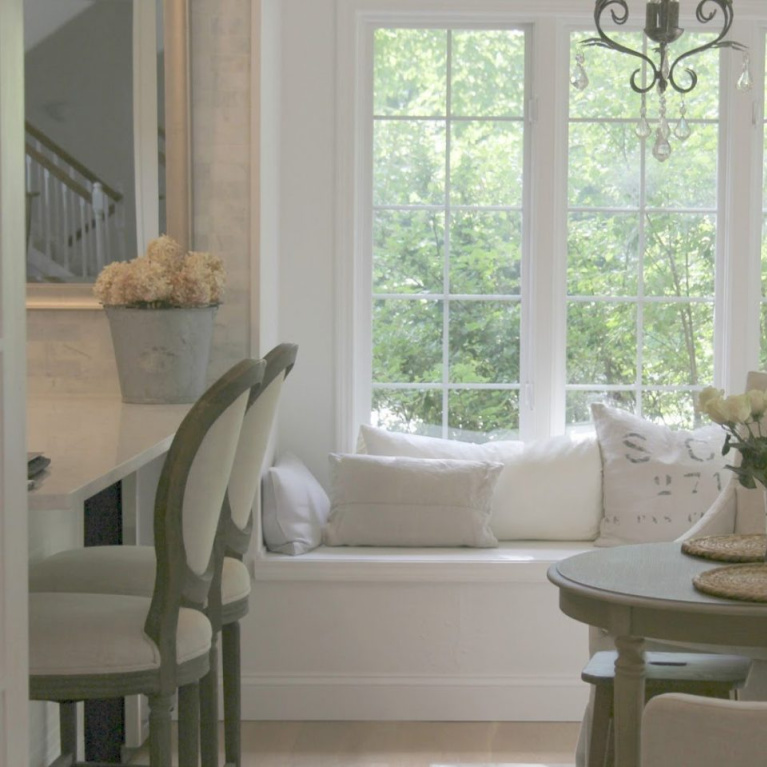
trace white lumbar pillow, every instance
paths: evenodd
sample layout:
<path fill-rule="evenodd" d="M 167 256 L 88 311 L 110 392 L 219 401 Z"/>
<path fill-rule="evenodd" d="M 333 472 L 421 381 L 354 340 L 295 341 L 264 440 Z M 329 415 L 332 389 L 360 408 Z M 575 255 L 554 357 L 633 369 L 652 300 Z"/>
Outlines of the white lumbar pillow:
<path fill-rule="evenodd" d="M 437 457 L 500 461 L 504 467 L 496 485 L 492 505 L 491 528 L 498 540 L 593 540 L 597 534 L 602 513 L 601 489 L 601 460 L 595 436 L 577 440 L 562 436 L 527 444 L 515 441 L 493 442 L 476 444 L 390 432 L 363 424 L 360 429 L 359 447 L 369 454 L 433 458 Z"/>
<path fill-rule="evenodd" d="M 497 463 L 443 459 L 330 454 L 331 491 L 331 513 L 323 534 L 323 542 L 328 545 L 371 546 L 452 547 L 456 546 L 495 547 L 498 543 L 489 526 L 493 490 L 502 466 Z"/>
<path fill-rule="evenodd" d="M 314 549 L 321 543 L 322 531 L 330 510 L 330 501 L 324 489 L 305 465 L 293 453 L 287 452 L 266 472 L 263 483 L 263 502 L 262 517 L 264 542 L 270 551 L 292 555 L 299 555 Z"/>
<path fill-rule="evenodd" d="M 683 534 L 700 519 L 719 494 L 726 480 L 725 460 L 721 453 L 725 433 L 719 426 L 711 426 L 693 431 L 674 430 L 638 417 L 631 413 L 601 404 L 592 404 L 591 409 L 602 456 L 604 516 L 600 524 L 600 535 L 594 544 L 604 546 L 634 543 L 671 541 Z"/>

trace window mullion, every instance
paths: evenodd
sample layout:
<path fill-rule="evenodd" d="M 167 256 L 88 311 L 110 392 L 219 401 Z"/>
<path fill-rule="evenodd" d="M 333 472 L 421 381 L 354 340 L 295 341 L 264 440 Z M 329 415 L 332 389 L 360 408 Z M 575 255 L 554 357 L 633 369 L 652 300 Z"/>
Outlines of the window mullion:
<path fill-rule="evenodd" d="M 446 111 L 445 128 L 446 132 L 445 183 L 445 191 L 444 208 L 445 214 L 444 237 L 443 270 L 443 349 L 442 380 L 443 384 L 442 395 L 442 436 L 447 438 L 449 429 L 449 390 L 448 386 L 450 381 L 450 312 L 451 308 L 450 295 L 450 239 L 451 217 L 450 203 L 451 197 L 451 158 L 452 136 L 452 70 L 453 36 L 452 30 L 447 31 L 447 54 Z"/>
<path fill-rule="evenodd" d="M 647 160 L 649 143 L 655 139 L 652 135 L 641 142 L 640 157 L 639 219 L 638 224 L 639 240 L 638 244 L 636 322 L 637 345 L 636 350 L 636 378 L 635 382 L 636 410 L 637 415 L 642 415 L 643 407 L 643 389 L 644 339 L 645 335 L 644 328 L 645 270 L 645 254 L 647 243 Z M 647 66 L 643 61 L 642 68 L 643 83 L 647 81 Z M 643 37 L 643 52 L 647 55 L 647 39 Z"/>

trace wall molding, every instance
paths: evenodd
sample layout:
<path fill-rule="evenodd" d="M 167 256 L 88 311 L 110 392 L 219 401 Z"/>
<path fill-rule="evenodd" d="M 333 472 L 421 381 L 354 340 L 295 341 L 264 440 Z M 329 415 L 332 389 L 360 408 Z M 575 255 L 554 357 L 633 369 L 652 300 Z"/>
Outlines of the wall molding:
<path fill-rule="evenodd" d="M 580 721 L 588 696 L 589 686 L 569 676 L 551 676 L 537 677 L 485 675 L 437 676 L 401 675 L 245 674 L 242 681 L 242 720 L 321 720 L 476 721 Z"/>

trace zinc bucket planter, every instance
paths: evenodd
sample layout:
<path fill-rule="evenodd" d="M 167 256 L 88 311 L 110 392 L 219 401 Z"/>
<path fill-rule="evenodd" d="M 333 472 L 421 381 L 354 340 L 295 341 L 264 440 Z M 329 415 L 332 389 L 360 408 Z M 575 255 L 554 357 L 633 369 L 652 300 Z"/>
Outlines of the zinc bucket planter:
<path fill-rule="evenodd" d="M 207 370 L 217 306 L 185 308 L 137 308 L 118 306 L 105 306 L 111 332 L 123 402 L 134 404 L 171 404 L 190 403 L 196 401 L 205 389 Z"/>

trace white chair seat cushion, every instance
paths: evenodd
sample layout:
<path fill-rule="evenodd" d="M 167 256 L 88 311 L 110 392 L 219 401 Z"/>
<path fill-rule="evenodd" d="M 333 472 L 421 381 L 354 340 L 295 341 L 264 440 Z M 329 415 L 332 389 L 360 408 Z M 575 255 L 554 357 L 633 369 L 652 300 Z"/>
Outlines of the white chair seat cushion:
<path fill-rule="evenodd" d="M 151 600 L 143 597 L 98 594 L 32 593 L 29 600 L 29 658 L 30 674 L 34 676 L 108 674 L 147 671 L 160 668 L 160 659 L 158 647 L 143 631 Z M 177 634 L 177 662 L 182 663 L 209 653 L 212 633 L 210 622 L 201 612 L 190 608 L 180 608 Z"/>
<path fill-rule="evenodd" d="M 62 551 L 30 566 L 29 583 L 30 592 L 57 592 L 94 593 L 148 597 L 152 596 L 155 578 L 155 552 L 152 546 L 96 546 Z M 222 577 L 222 601 L 224 606 L 248 597 L 251 587 L 249 574 L 245 565 L 240 561 L 231 557 L 225 557 Z"/>

